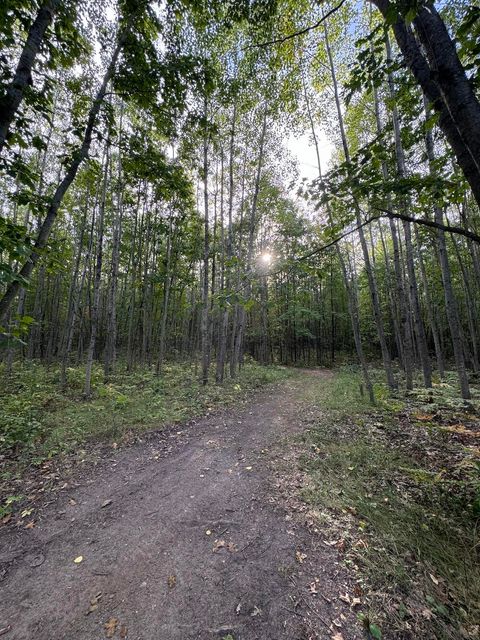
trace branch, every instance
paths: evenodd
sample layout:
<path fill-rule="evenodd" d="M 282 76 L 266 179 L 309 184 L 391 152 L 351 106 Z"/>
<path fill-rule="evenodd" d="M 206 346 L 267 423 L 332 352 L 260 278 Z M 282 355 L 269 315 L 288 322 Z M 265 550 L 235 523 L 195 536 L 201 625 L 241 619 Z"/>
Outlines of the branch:
<path fill-rule="evenodd" d="M 339 4 L 335 7 L 322 16 L 318 22 L 314 24 L 304 28 L 296 32 L 272 40 L 254 44 L 249 45 L 243 49 L 247 50 L 255 48 L 270 46 L 276 44 L 281 44 L 289 40 L 304 34 L 319 27 L 328 17 L 334 13 L 339 10 L 346 0 L 340 0 Z"/>
<path fill-rule="evenodd" d="M 327 249 L 337 244 L 341 240 L 347 236 L 359 230 L 370 223 L 383 217 L 382 215 L 376 215 L 368 218 L 363 222 L 359 225 L 354 227 L 338 236 L 334 239 L 328 243 L 317 248 L 308 253 L 303 255 L 296 259 L 297 262 L 302 261 Z"/>
<path fill-rule="evenodd" d="M 432 228 L 446 232 L 461 235 L 479 244 L 480 244 L 480 235 L 477 234 L 461 227 L 446 225 L 422 218 L 415 218 L 415 217 L 400 213 L 396 213 L 389 210 L 376 207 L 372 207 L 376 210 L 382 212 L 383 216 L 387 216 L 392 218 L 396 218 L 407 222 L 411 222 Z"/>

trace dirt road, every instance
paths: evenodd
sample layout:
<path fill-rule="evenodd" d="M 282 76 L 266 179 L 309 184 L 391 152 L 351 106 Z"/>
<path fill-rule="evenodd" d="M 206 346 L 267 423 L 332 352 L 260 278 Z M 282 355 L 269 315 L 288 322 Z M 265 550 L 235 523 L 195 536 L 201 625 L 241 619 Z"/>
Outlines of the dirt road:
<path fill-rule="evenodd" d="M 258 392 L 247 404 L 201 419 L 195 424 L 156 434 L 140 443 L 114 452 L 98 466 L 85 471 L 77 487 L 60 491 L 53 503 L 44 508 L 33 530 L 5 528 L 0 537 L 1 596 L 0 601 L 0 629 L 5 640 L 91 640 L 109 637 L 133 640 L 178 640 L 227 638 L 231 640 L 325 638 L 357 638 L 349 607 L 338 600 L 344 578 L 335 549 L 322 544 L 321 536 L 311 534 L 283 502 L 274 486 L 275 458 L 287 444 L 278 444 L 303 430 L 301 392 L 304 385 L 321 384 L 321 376 L 304 374 Z M 340 616 L 343 628 L 330 624 Z"/>

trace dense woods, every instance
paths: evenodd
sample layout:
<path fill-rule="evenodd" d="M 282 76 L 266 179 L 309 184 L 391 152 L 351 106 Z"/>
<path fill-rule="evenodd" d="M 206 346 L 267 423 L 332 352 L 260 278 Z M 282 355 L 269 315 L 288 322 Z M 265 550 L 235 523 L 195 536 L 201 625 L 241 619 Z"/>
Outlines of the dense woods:
<path fill-rule="evenodd" d="M 331 640 L 478 639 L 480 591 L 480 9 L 477 2 L 460 0 L 0 0 L 0 552 L 0 636 L 13 639 L 108 638 Z"/>
<path fill-rule="evenodd" d="M 84 394 L 90 397 L 92 363 L 101 362 L 106 381 L 114 371 L 150 367 L 160 377 L 165 361 L 194 360 L 204 385 L 235 376 L 247 356 L 265 364 L 329 365 L 344 359 L 359 362 L 370 399 L 374 398 L 368 363 L 381 359 L 389 388 L 426 386 L 454 365 L 463 397 L 469 399 L 469 377 L 479 372 L 479 316 L 480 258 L 478 219 L 480 105 L 478 101 L 479 9 L 464 2 L 435 3 L 215 2 L 113 2 L 101 7 L 88 2 L 5 2 L 1 10 L 1 287 L 2 357 L 7 377 L 21 359 L 60 364 L 58 384 L 67 385 L 69 368 L 80 365 L 85 369 Z M 306 178 L 290 140 L 299 139 L 316 151 L 317 165 Z M 333 153 L 322 152 L 327 139 Z"/>

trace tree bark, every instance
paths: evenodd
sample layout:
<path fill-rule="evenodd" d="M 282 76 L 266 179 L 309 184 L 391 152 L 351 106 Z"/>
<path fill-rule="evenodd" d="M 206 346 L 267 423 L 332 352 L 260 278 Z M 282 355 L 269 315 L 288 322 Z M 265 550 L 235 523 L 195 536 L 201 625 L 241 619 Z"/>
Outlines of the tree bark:
<path fill-rule="evenodd" d="M 26 41 L 20 56 L 14 76 L 5 93 L 4 98 L 0 102 L 0 154 L 6 142 L 10 126 L 20 106 L 27 88 L 31 84 L 32 70 L 46 31 L 52 22 L 55 14 L 59 7 L 61 0 L 46 0 L 40 7 L 35 19 L 30 27 Z"/>
<path fill-rule="evenodd" d="M 480 103 L 475 94 L 472 83 L 467 76 L 458 56 L 455 45 L 443 21 L 431 1 L 422 3 L 413 22 L 415 33 L 400 14 L 393 25 L 395 37 L 407 65 L 434 109 L 439 115 L 439 125 L 450 144 L 461 168 L 471 188 L 477 203 L 480 207 Z M 394 8 L 390 0 L 370 0 L 386 18 Z"/>

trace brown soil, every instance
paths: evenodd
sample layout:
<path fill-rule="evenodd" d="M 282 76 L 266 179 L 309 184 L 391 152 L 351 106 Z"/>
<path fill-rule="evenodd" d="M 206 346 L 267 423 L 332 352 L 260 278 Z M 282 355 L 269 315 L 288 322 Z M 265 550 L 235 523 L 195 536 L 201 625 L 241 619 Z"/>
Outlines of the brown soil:
<path fill-rule="evenodd" d="M 346 591 L 348 578 L 341 567 L 337 549 L 324 543 L 329 533 L 310 531 L 279 489 L 274 456 L 288 450 L 288 439 L 304 430 L 309 423 L 301 399 L 304 386 L 321 384 L 322 372 L 309 372 L 257 393 L 246 405 L 215 414 L 190 425 L 154 435 L 130 447 L 113 451 L 95 467 L 86 467 L 76 488 L 65 488 L 46 498 L 33 529 L 5 526 L 0 535 L 0 634 L 8 640 L 91 640 L 109 637 L 136 640 L 198 640 L 230 637 L 236 640 L 266 640 L 324 638 L 352 640 L 361 636 L 354 612 L 338 597 Z"/>

